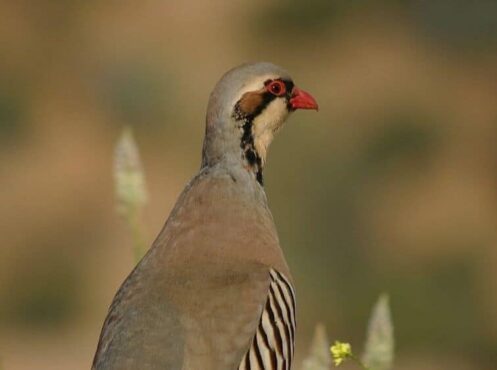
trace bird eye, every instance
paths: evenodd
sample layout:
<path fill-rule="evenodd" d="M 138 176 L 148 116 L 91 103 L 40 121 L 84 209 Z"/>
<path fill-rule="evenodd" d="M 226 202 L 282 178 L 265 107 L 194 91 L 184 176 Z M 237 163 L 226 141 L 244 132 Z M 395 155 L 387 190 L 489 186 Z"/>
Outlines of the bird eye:
<path fill-rule="evenodd" d="M 272 81 L 267 85 L 267 90 L 271 93 L 276 96 L 281 96 L 285 94 L 286 93 L 286 89 L 285 85 L 282 81 L 276 80 Z"/>

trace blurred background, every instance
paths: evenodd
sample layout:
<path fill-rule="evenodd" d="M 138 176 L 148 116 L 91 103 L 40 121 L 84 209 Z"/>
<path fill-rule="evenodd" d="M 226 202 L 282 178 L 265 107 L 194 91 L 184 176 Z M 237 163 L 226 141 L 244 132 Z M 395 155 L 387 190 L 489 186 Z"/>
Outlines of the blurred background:
<path fill-rule="evenodd" d="M 124 222 L 116 215 L 112 171 L 113 147 L 124 125 L 132 125 L 142 155 L 151 201 L 145 210 L 144 221 L 148 244 L 156 237 L 183 186 L 198 171 L 207 99 L 214 84 L 227 69 L 246 61 L 270 61 L 288 68 L 297 84 L 314 94 L 320 105 L 320 113 L 295 113 L 272 146 L 265 174 L 266 191 L 296 283 L 299 305 L 298 357 L 295 369 L 299 369 L 317 321 L 325 322 L 330 338 L 349 341 L 360 351 L 369 311 L 380 292 L 390 293 L 397 343 L 396 370 L 433 369 L 467 370 L 496 368 L 497 350 L 497 9 L 496 1 L 431 0 L 339 1 L 335 0 L 221 1 L 52 1 L 1 1 L 0 6 L 0 355 L 3 370 L 44 369 L 89 369 L 105 314 L 115 291 L 134 265 L 131 239 Z"/>

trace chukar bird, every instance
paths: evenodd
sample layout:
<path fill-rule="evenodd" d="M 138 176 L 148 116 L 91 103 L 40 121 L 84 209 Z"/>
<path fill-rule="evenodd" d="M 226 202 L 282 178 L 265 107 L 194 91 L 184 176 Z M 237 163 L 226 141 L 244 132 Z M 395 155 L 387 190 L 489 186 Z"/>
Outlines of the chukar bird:
<path fill-rule="evenodd" d="M 289 114 L 298 109 L 318 109 L 317 103 L 311 95 L 296 87 L 286 71 L 270 63 L 244 64 L 226 73 L 217 84 L 211 94 L 208 106 L 201 169 L 182 192 L 164 227 L 148 252 L 120 287 L 109 309 L 101 334 L 92 369 L 99 370 L 229 370 L 244 369 L 289 370 L 294 353 L 295 329 L 295 295 L 291 276 L 280 246 L 277 233 L 263 187 L 263 170 L 269 145 Z"/>

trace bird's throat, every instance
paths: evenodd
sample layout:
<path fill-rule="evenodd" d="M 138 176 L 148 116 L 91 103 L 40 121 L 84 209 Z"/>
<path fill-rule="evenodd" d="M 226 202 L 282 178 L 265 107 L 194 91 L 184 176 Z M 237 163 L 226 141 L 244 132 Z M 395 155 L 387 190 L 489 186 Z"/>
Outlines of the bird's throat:
<path fill-rule="evenodd" d="M 242 132 L 240 146 L 242 150 L 242 159 L 246 168 L 254 173 L 257 181 L 263 186 L 263 160 L 257 150 L 254 142 L 253 127 L 253 120 L 248 118 L 244 118 L 242 128 L 241 126 Z"/>
<path fill-rule="evenodd" d="M 263 186 L 263 169 L 266 159 L 268 148 L 273 139 L 274 135 L 282 125 L 288 114 L 286 99 L 276 99 L 275 96 L 264 91 L 246 92 L 236 104 L 232 116 L 239 126 L 241 133 L 240 144 L 244 166 L 255 174 L 256 180 Z"/>

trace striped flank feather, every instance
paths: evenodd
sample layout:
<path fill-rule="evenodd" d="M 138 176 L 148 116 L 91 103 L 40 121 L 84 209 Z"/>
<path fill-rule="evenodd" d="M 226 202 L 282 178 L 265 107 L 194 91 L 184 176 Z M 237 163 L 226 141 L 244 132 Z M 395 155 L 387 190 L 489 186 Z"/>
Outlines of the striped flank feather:
<path fill-rule="evenodd" d="M 295 331 L 296 327 L 295 312 L 295 296 L 293 287 L 287 279 L 276 270 L 270 269 L 270 276 L 271 279 L 268 298 L 264 309 L 255 335 L 250 348 L 239 365 L 238 370 L 290 370 L 294 353 Z"/>

